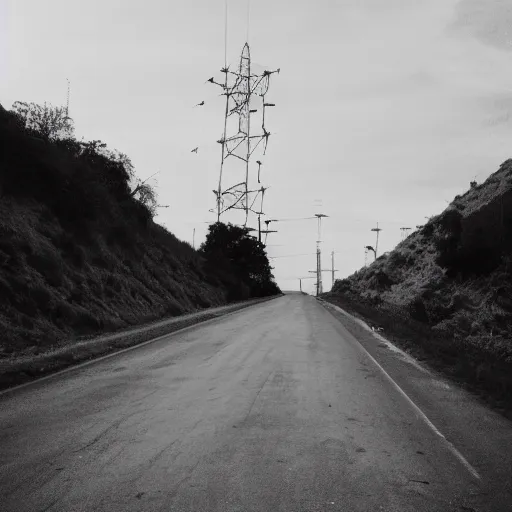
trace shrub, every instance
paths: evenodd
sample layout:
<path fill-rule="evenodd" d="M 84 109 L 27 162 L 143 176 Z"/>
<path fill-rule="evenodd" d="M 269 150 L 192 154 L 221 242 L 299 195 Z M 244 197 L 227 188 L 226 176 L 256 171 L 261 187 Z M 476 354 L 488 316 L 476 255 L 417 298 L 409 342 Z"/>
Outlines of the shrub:
<path fill-rule="evenodd" d="M 423 236 L 428 237 L 432 236 L 434 232 L 434 227 L 432 223 L 427 223 L 421 228 L 421 232 Z"/>
<path fill-rule="evenodd" d="M 410 303 L 407 309 L 409 314 L 411 318 L 422 323 L 429 323 L 429 317 L 424 303 L 421 298 L 417 297 Z"/>
<path fill-rule="evenodd" d="M 60 300 L 55 306 L 55 307 L 51 314 L 53 320 L 56 325 L 64 329 L 69 328 L 69 326 L 74 325 L 77 318 L 77 314 L 73 307 L 67 303 Z"/>
<path fill-rule="evenodd" d="M 58 287 L 62 285 L 63 281 L 63 267 L 61 259 L 56 253 L 52 253 L 45 249 L 41 249 L 36 253 L 27 255 L 27 263 L 41 274 L 51 286 Z"/>
<path fill-rule="evenodd" d="M 31 297 L 32 297 L 37 305 L 38 309 L 45 314 L 49 312 L 52 308 L 51 304 L 53 296 L 47 288 L 39 284 L 36 284 L 31 287 L 30 292 Z"/>

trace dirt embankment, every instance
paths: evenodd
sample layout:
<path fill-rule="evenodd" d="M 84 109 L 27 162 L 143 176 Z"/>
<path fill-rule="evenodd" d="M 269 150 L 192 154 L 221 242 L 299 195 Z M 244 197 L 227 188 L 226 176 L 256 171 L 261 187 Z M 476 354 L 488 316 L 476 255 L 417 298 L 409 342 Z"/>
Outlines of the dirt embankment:
<path fill-rule="evenodd" d="M 134 197 L 129 184 L 130 176 L 124 163 L 96 150 L 94 144 L 79 142 L 73 139 L 45 140 L 28 131 L 15 116 L 0 108 L 0 362 L 22 357 L 33 357 L 73 345 L 80 337 L 102 334 L 164 318 L 176 317 L 248 298 L 237 295 L 237 278 L 207 261 L 187 243 L 183 242 L 152 220 L 152 212 L 142 201 Z"/>
<path fill-rule="evenodd" d="M 464 194 L 456 197 L 447 209 L 415 232 L 388 254 L 380 257 L 371 265 L 342 280 L 338 280 L 326 298 L 382 327 L 389 334 L 393 333 L 401 340 L 401 344 L 421 357 L 428 358 L 449 373 L 498 400 L 509 400 L 512 395 L 512 161 L 508 160 L 482 184 L 473 186 Z"/>

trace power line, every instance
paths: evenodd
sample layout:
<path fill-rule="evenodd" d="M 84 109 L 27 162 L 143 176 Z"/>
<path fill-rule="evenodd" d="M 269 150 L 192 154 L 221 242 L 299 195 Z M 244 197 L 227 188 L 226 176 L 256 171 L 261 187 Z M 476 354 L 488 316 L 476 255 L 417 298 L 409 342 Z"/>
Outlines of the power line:
<path fill-rule="evenodd" d="M 316 219 L 318 217 L 313 216 L 311 217 L 292 218 L 276 219 L 274 220 L 281 222 L 291 221 L 306 220 Z"/>
<path fill-rule="evenodd" d="M 281 256 L 277 256 L 269 257 L 269 259 L 286 258 L 292 257 L 309 256 L 315 255 L 317 253 L 301 253 L 303 254 L 285 255 Z"/>

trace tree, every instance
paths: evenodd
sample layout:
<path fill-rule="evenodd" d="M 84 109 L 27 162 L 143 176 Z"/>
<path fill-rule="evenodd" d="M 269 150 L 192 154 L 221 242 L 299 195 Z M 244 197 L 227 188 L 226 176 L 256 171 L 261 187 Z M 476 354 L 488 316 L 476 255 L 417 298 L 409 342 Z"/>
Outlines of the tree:
<path fill-rule="evenodd" d="M 209 226 L 209 231 L 205 241 L 200 248 L 200 252 L 211 262 L 223 267 L 223 271 L 230 271 L 238 280 L 249 288 L 251 296 L 264 296 L 280 293 L 277 284 L 273 281 L 274 277 L 266 254 L 264 245 L 254 237 L 250 235 L 247 228 L 218 222 Z"/>
<path fill-rule="evenodd" d="M 44 105 L 15 101 L 12 107 L 12 110 L 21 122 L 25 129 L 35 132 L 45 139 L 53 141 L 72 137 L 74 132 L 74 128 L 72 119 L 68 115 L 66 107 L 55 107 L 45 102 Z"/>
<path fill-rule="evenodd" d="M 140 203 L 148 210 L 152 217 L 155 215 L 157 207 L 157 199 L 155 190 L 148 182 L 156 173 L 142 181 L 135 176 L 135 169 L 130 159 L 126 154 L 116 150 L 112 150 L 108 149 L 106 144 L 100 140 L 95 140 L 86 142 L 80 142 L 82 149 L 79 157 L 91 166 L 103 169 L 103 176 L 110 190 L 114 191 L 118 191 L 120 196 L 127 195 Z"/>
<path fill-rule="evenodd" d="M 137 187 L 135 192 L 136 193 L 132 192 L 132 196 L 136 196 L 136 199 L 141 203 L 148 209 L 152 216 L 154 216 L 156 212 L 157 206 L 157 202 L 156 193 L 154 189 L 150 184 L 145 183 Z"/>
<path fill-rule="evenodd" d="M 135 198 L 147 208 L 150 212 L 153 217 L 156 213 L 157 205 L 157 198 L 156 193 L 153 187 L 147 182 L 157 174 L 158 172 L 147 178 L 143 181 L 138 178 L 135 178 L 134 174 L 132 174 L 132 181 L 135 181 L 136 185 L 134 183 L 132 186 L 132 190 L 130 195 Z"/>

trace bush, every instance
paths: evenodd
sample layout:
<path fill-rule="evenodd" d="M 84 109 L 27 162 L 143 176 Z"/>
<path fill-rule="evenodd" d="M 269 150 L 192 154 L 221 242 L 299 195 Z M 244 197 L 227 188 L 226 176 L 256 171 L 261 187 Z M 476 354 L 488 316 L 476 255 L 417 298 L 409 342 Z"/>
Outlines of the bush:
<path fill-rule="evenodd" d="M 430 223 L 425 224 L 421 229 L 421 234 L 426 237 L 430 237 L 432 236 L 434 232 L 434 228 L 433 224 L 429 222 Z"/>
<path fill-rule="evenodd" d="M 36 284 L 31 287 L 30 291 L 30 295 L 33 299 L 37 305 L 38 309 L 42 312 L 46 314 L 50 312 L 52 308 L 51 304 L 53 296 L 47 288 L 38 284 Z"/>
<path fill-rule="evenodd" d="M 51 286 L 58 287 L 62 285 L 63 281 L 63 267 L 61 259 L 56 253 L 52 254 L 47 250 L 42 249 L 38 252 L 27 256 L 27 263 L 41 274 Z"/>
<path fill-rule="evenodd" d="M 421 298 L 417 297 L 410 303 L 407 309 L 409 314 L 411 318 L 422 323 L 429 323 L 429 317 L 424 303 Z"/>

